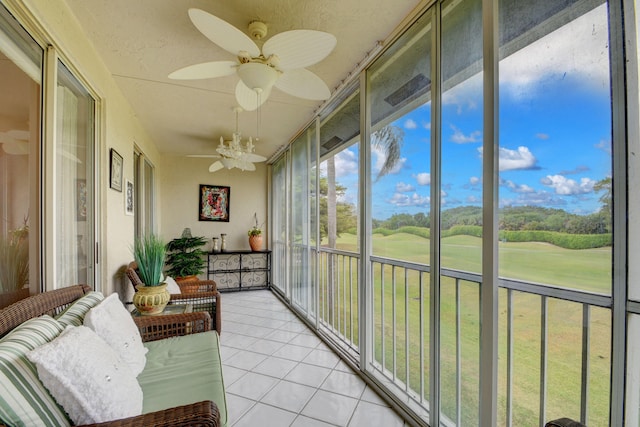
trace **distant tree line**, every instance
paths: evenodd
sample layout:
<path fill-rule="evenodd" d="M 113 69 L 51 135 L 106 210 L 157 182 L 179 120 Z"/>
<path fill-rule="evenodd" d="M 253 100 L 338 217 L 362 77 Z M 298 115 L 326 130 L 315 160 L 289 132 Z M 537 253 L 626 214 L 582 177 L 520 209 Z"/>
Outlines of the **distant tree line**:
<path fill-rule="evenodd" d="M 506 207 L 499 210 L 499 229 L 506 231 L 552 231 L 573 234 L 609 234 L 611 229 L 610 215 L 603 211 L 588 215 L 579 215 L 570 213 L 560 209 L 528 206 L 520 207 Z M 441 230 L 449 230 L 456 226 L 482 226 L 482 208 L 477 206 L 462 206 L 443 211 L 441 215 Z M 402 227 L 420 227 L 431 228 L 429 213 L 421 212 L 413 215 L 407 214 L 396 214 L 385 220 L 372 220 L 373 228 L 384 228 L 390 230 L 397 230 Z"/>

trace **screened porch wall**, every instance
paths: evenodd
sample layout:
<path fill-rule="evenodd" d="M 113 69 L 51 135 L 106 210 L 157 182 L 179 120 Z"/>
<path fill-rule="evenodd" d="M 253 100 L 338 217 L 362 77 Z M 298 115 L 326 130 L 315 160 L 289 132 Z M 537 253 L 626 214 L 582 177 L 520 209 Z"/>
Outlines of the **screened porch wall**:
<path fill-rule="evenodd" d="M 273 200 L 289 202 L 287 213 L 304 206 L 309 218 L 280 213 L 277 229 L 291 217 L 286 240 L 272 242 L 282 254 L 281 269 L 295 275 L 281 274 L 273 281 L 286 300 L 371 381 L 416 425 L 483 425 L 487 411 L 494 425 L 541 426 L 553 418 L 569 417 L 589 425 L 621 425 L 624 414 L 624 366 L 618 362 L 627 358 L 626 425 L 638 425 L 640 401 L 637 344 L 633 338 L 625 356 L 626 314 L 640 314 L 640 304 L 626 300 L 628 278 L 619 273 L 626 271 L 626 222 L 618 220 L 636 213 L 633 206 L 626 212 L 627 171 L 622 168 L 629 147 L 636 145 L 616 111 L 625 112 L 637 121 L 637 106 L 618 94 L 625 79 L 622 64 L 636 64 L 635 49 L 626 57 L 610 47 L 625 37 L 621 21 L 624 2 L 582 1 L 499 1 L 466 0 L 433 2 L 365 68 L 356 85 L 334 97 L 273 168 Z M 497 51 L 482 41 L 490 20 L 482 10 L 497 4 Z M 480 341 L 486 310 L 496 323 L 494 349 L 483 349 Z M 484 281 L 485 258 L 496 258 L 499 274 L 494 284 Z M 487 239 L 486 210 L 497 225 L 494 247 L 482 246 Z M 483 154 L 490 148 L 496 152 L 497 171 L 483 171 Z M 496 368 L 487 385 L 479 366 L 487 357 Z M 495 287 L 495 308 L 481 300 L 485 286 Z M 495 58 L 497 74 L 482 67 L 487 54 Z M 496 142 L 487 137 L 486 123 L 498 123 Z M 627 82 L 626 92 L 637 93 L 637 70 Z M 496 173 L 496 187 L 485 178 Z M 486 94 L 496 84 L 495 96 Z"/>

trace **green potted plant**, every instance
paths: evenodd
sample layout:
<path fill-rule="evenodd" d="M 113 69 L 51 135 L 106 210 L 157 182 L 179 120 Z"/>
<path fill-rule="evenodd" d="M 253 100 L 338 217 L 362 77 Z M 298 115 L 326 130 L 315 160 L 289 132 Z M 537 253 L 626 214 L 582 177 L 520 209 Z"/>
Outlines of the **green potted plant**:
<path fill-rule="evenodd" d="M 262 231 L 258 224 L 257 214 L 254 212 L 254 226 L 248 230 L 249 244 L 252 251 L 258 251 L 262 249 Z"/>
<path fill-rule="evenodd" d="M 144 284 L 144 286 L 138 286 L 133 298 L 133 302 L 139 312 L 146 315 L 162 313 L 170 298 L 170 294 L 166 289 L 166 283 L 161 282 L 166 252 L 166 245 L 159 237 L 154 234 L 149 234 L 135 240 L 133 251 L 140 279 Z"/>
<path fill-rule="evenodd" d="M 203 237 L 193 237 L 188 228 L 183 231 L 182 237 L 171 240 L 166 246 L 168 254 L 167 263 L 170 266 L 166 273 L 173 277 L 178 281 L 193 281 L 197 280 L 197 276 L 203 272 L 205 268 L 205 261 L 204 257 L 205 253 L 201 248 L 208 241 Z"/>
<path fill-rule="evenodd" d="M 29 296 L 29 290 L 26 286 L 29 278 L 29 250 L 27 237 L 29 227 L 25 226 L 9 232 L 11 236 L 4 237 L 0 237 L 0 309 L 12 303 Z"/>

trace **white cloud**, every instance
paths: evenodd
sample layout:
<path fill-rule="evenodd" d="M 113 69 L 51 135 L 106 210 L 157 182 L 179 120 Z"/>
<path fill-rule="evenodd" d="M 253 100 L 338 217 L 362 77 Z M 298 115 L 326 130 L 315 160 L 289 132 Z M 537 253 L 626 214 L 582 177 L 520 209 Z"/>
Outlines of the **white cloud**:
<path fill-rule="evenodd" d="M 605 153 L 610 154 L 612 153 L 611 142 L 608 140 L 600 140 L 599 143 L 595 144 L 594 143 L 594 147 L 605 152 Z"/>
<path fill-rule="evenodd" d="M 556 194 L 563 195 L 575 195 L 589 193 L 593 191 L 593 187 L 597 181 L 585 177 L 581 178 L 579 183 L 573 179 L 569 179 L 562 175 L 547 175 L 546 177 L 541 179 L 541 183 L 554 189 Z"/>
<path fill-rule="evenodd" d="M 521 146 L 516 151 L 501 147 L 499 149 L 499 171 L 520 170 L 535 169 L 537 160 L 527 147 Z M 478 150 L 481 156 L 483 155 L 483 147 L 479 147 Z"/>
<path fill-rule="evenodd" d="M 358 173 L 358 159 L 355 153 L 348 149 L 340 152 L 335 156 L 335 163 L 336 177 L 342 177 L 347 176 Z"/>
<path fill-rule="evenodd" d="M 471 111 L 478 108 L 478 101 L 482 100 L 482 73 L 478 73 L 446 91 L 442 95 L 442 101 L 443 105 L 452 105 L 456 106 L 456 113 L 461 114 L 466 111 Z"/>
<path fill-rule="evenodd" d="M 415 121 L 411 119 L 407 119 L 404 124 L 404 127 L 407 129 L 412 130 L 417 128 L 418 126 L 416 122 Z"/>
<path fill-rule="evenodd" d="M 584 165 L 580 165 L 578 166 L 572 170 L 565 170 L 558 172 L 558 174 L 563 175 L 570 175 L 582 173 L 586 172 L 590 170 L 590 168 Z"/>
<path fill-rule="evenodd" d="M 508 188 L 512 191 L 516 193 L 534 193 L 535 189 L 526 184 L 517 184 L 512 181 L 508 180 L 501 180 L 500 184 Z"/>
<path fill-rule="evenodd" d="M 501 90 L 507 91 L 514 97 L 532 97 L 541 92 L 539 85 L 551 82 L 566 79 L 588 86 L 596 90 L 607 90 L 609 80 L 607 14 L 607 5 L 603 4 L 524 48 L 501 60 L 500 69 Z"/>
<path fill-rule="evenodd" d="M 396 192 L 403 193 L 415 191 L 415 187 L 413 185 L 402 182 L 398 182 L 397 184 L 396 182 Z"/>
<path fill-rule="evenodd" d="M 373 165 L 373 173 L 377 174 L 382 168 L 386 160 L 386 154 L 382 148 L 371 145 L 371 152 L 372 158 L 376 158 Z M 406 158 L 401 157 L 398 161 L 395 166 L 388 174 L 398 174 L 403 168 L 407 160 Z"/>
<path fill-rule="evenodd" d="M 475 177 L 470 177 L 469 182 L 472 186 L 476 186 L 480 184 L 481 183 L 481 179 L 478 177 L 477 177 L 473 176 Z"/>
<path fill-rule="evenodd" d="M 427 196 L 421 196 L 416 193 L 410 195 L 398 193 L 394 193 L 391 199 L 388 200 L 389 203 L 398 206 L 402 207 L 415 206 L 428 206 L 430 202 L 430 198 Z"/>
<path fill-rule="evenodd" d="M 465 135 L 462 131 L 453 125 L 450 126 L 454 132 L 450 140 L 455 143 L 460 144 L 473 143 L 477 142 L 481 142 L 481 138 L 482 134 L 480 131 L 472 131 L 469 135 Z"/>
<path fill-rule="evenodd" d="M 527 193 L 519 194 L 517 198 L 513 199 L 505 198 L 501 197 L 499 203 L 500 207 L 509 206 L 543 206 L 547 207 L 554 206 L 558 206 L 558 207 L 567 205 L 567 201 L 564 199 L 546 191 L 538 191 L 533 193 Z"/>
<path fill-rule="evenodd" d="M 536 138 L 543 140 L 547 140 L 551 137 L 548 134 L 544 133 L 538 133 L 534 136 L 536 136 Z"/>
<path fill-rule="evenodd" d="M 430 185 L 430 173 L 423 173 L 413 174 L 412 177 L 416 180 L 418 184 L 422 186 L 426 186 Z"/>
<path fill-rule="evenodd" d="M 482 199 L 474 195 L 473 195 L 466 197 L 466 202 L 472 204 L 481 203 L 482 201 Z"/>

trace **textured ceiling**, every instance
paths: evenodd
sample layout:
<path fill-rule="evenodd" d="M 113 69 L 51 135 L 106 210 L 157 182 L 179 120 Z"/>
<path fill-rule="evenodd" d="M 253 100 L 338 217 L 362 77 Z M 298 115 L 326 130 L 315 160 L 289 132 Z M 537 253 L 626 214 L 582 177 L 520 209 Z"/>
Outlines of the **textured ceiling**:
<path fill-rule="evenodd" d="M 161 152 L 179 155 L 212 153 L 220 136 L 230 137 L 235 127 L 235 86 L 238 79 L 237 75 L 198 81 L 177 81 L 168 79 L 168 74 L 184 66 L 207 61 L 234 60 L 234 56 L 209 41 L 192 25 L 187 13 L 188 8 L 200 8 L 230 23 L 246 33 L 249 21 L 260 20 L 268 24 L 269 32 L 259 45 L 271 36 L 287 30 L 300 29 L 322 30 L 334 34 L 338 45 L 324 61 L 309 67 L 334 91 L 353 69 L 380 40 L 385 40 L 420 1 L 412 0 L 159 0 L 66 0 L 147 131 Z M 256 144 L 257 153 L 268 157 L 284 144 L 311 119 L 320 102 L 296 98 L 274 89 L 261 110 L 259 121 L 257 112 L 242 112 L 239 117 L 239 129 L 244 136 L 255 136 L 260 122 L 260 142 Z"/>

